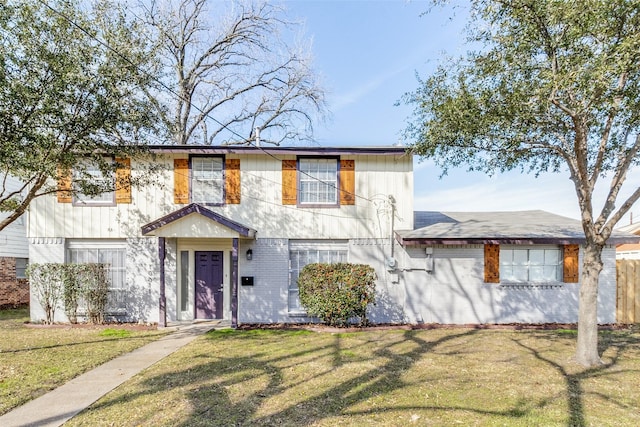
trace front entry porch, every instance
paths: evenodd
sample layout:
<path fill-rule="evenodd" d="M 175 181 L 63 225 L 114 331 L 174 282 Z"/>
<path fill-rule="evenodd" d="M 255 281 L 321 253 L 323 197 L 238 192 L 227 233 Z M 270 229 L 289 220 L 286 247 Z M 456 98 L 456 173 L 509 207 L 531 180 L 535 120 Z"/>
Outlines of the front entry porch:
<path fill-rule="evenodd" d="M 167 303 L 172 314 L 169 321 L 180 321 L 211 320 L 215 319 L 230 320 L 232 328 L 237 326 L 238 292 L 238 251 L 240 239 L 254 239 L 256 231 L 196 204 L 191 204 L 142 227 L 143 236 L 158 236 L 160 277 L 159 326 L 167 326 Z M 167 257 L 166 245 L 168 239 L 175 251 L 175 257 Z M 167 282 L 175 284 L 167 290 Z M 171 276 L 167 279 L 167 270 Z"/>

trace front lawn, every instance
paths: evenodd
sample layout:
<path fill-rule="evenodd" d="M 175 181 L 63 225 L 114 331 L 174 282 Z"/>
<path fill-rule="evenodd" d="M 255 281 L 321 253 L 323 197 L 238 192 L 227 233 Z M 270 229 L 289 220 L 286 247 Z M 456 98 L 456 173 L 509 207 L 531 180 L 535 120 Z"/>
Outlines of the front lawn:
<path fill-rule="evenodd" d="M 156 330 L 139 330 L 121 325 L 74 327 L 69 325 L 39 326 L 25 324 L 29 319 L 28 309 L 14 309 L 12 310 L 0 310 L 0 415 L 63 384 L 73 378 L 96 366 L 158 338 L 164 333 Z"/>
<path fill-rule="evenodd" d="M 576 338 L 574 331 L 527 331 L 458 329 L 373 331 L 348 333 L 321 333 L 305 331 L 263 330 L 239 331 L 225 330 L 212 332 L 198 339 L 121 386 L 69 422 L 67 426 L 92 425 L 196 426 L 277 425 L 304 426 L 365 425 L 397 426 L 412 425 L 517 426 L 640 426 L 640 334 L 636 331 L 601 331 L 604 367 L 587 371 L 572 361 Z"/>

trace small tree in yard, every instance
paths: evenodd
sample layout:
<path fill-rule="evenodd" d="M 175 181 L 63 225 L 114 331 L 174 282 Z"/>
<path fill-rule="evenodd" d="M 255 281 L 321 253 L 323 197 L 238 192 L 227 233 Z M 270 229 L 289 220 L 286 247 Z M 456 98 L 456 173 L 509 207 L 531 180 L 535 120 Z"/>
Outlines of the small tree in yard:
<path fill-rule="evenodd" d="M 298 281 L 300 299 L 302 304 L 310 315 L 318 317 L 332 326 L 346 326 L 351 318 L 358 317 L 361 325 L 367 324 L 366 309 L 371 304 L 375 304 L 375 286 L 376 274 L 374 269 L 368 265 L 344 263 L 326 264 L 315 263 L 305 266 L 300 273 Z"/>
<path fill-rule="evenodd" d="M 62 270 L 63 264 L 31 264 L 27 270 L 27 275 L 35 297 L 41 305 L 45 313 L 45 324 L 53 324 L 55 317 L 55 312 L 60 306 L 63 301 L 64 293 L 64 283 L 62 279 Z"/>
<path fill-rule="evenodd" d="M 63 274 L 64 292 L 64 304 L 65 314 L 71 323 L 77 323 L 77 314 L 81 296 L 81 283 L 79 279 L 79 264 L 64 264 Z"/>
<path fill-rule="evenodd" d="M 80 268 L 77 271 L 77 276 L 76 280 L 81 284 L 81 293 L 84 299 L 86 305 L 87 315 L 89 322 L 95 324 L 101 324 L 104 322 L 108 297 L 109 283 L 105 264 L 79 264 Z"/>
<path fill-rule="evenodd" d="M 576 360 L 587 367 L 601 364 L 598 349 L 597 302 L 599 277 L 603 267 L 602 252 L 616 224 L 640 198 L 639 182 L 630 182 L 625 200 L 622 189 L 629 172 L 640 163 L 640 0 L 587 1 L 517 0 L 510 1 L 474 0 L 469 3 L 473 22 L 469 25 L 471 40 L 481 44 L 483 49 L 469 54 L 455 63 L 442 65 L 406 99 L 415 106 L 414 120 L 407 132 L 415 141 L 410 148 L 413 153 L 432 158 L 446 171 L 448 167 L 467 164 L 470 169 L 490 173 L 511 170 L 515 168 L 536 173 L 567 170 L 574 185 L 586 240 L 584 247 L 580 287 Z M 608 181 L 606 198 L 600 209 L 594 207 L 593 196 L 599 180 Z"/>

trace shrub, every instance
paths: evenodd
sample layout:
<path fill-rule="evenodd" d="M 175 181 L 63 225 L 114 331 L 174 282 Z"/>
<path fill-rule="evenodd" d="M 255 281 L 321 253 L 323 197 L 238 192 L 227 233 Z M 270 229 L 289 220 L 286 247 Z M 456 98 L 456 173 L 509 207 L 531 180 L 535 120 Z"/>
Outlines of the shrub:
<path fill-rule="evenodd" d="M 27 275 L 35 297 L 42 307 L 45 312 L 45 324 L 53 324 L 55 317 L 55 311 L 62 303 L 64 291 L 64 284 L 62 278 L 64 264 L 55 264 L 31 264 L 27 270 Z"/>
<path fill-rule="evenodd" d="M 104 322 L 105 315 L 108 298 L 108 293 L 109 285 L 106 268 L 105 264 L 78 264 L 79 267 L 77 280 L 82 283 L 81 292 L 86 305 L 87 315 L 89 322 L 95 324 L 100 324 Z"/>
<path fill-rule="evenodd" d="M 88 321 L 95 324 L 103 323 L 107 304 L 109 284 L 105 264 L 62 264 L 51 263 L 47 264 L 32 264 L 28 270 L 28 276 L 35 295 L 45 312 L 45 323 L 53 324 L 56 309 L 63 305 L 66 315 L 71 323 L 77 323 L 77 314 L 79 306 L 83 301 L 86 308 Z"/>
<path fill-rule="evenodd" d="M 366 313 L 367 306 L 375 303 L 375 286 L 376 274 L 374 269 L 368 265 L 343 263 L 327 264 L 320 264 L 316 263 L 305 266 L 300 273 L 298 281 L 300 299 L 302 304 L 310 315 L 318 317 L 330 325 L 337 326 L 346 326 L 351 318 L 358 317 L 360 325 L 367 324 Z"/>
<path fill-rule="evenodd" d="M 80 264 L 63 264 L 63 271 L 64 295 L 64 305 L 65 313 L 71 323 L 77 323 L 77 314 L 80 301 L 82 296 L 81 291 L 81 284 L 79 277 Z"/>

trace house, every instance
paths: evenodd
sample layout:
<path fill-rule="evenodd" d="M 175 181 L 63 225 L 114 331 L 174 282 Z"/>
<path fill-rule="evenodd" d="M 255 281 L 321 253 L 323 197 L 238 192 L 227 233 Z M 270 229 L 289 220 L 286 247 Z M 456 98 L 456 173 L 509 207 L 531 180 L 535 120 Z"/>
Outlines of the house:
<path fill-rule="evenodd" d="M 24 305 L 29 303 L 29 286 L 25 274 L 28 262 L 28 247 L 25 228 L 25 215 L 23 215 L 3 229 L 0 233 L 0 307 Z M 9 193 L 19 190 L 20 184 L 18 180 L 11 176 L 7 176 L 3 187 L 4 191 Z M 0 213 L 0 219 L 8 217 L 8 213 Z"/>
<path fill-rule="evenodd" d="M 299 303 L 296 276 L 306 263 L 345 261 L 375 263 L 389 252 L 393 225 L 404 228 L 413 228 L 413 161 L 403 147 L 315 148 L 224 146 L 150 146 L 154 158 L 114 159 L 122 166 L 116 172 L 119 182 L 145 174 L 152 163 L 155 167 L 154 183 L 141 187 L 121 187 L 97 197 L 74 196 L 67 191 L 73 184 L 73 174 L 60 173 L 58 196 L 41 197 L 30 206 L 29 233 L 31 262 L 100 262 L 109 264 L 111 283 L 109 313 L 121 320 L 165 323 L 198 319 L 222 318 L 236 323 L 309 321 Z M 33 320 L 45 318 L 41 306 L 32 301 L 31 316 Z M 65 321 L 63 310 L 56 310 L 57 321 Z M 100 176 L 96 170 L 96 179 L 114 179 Z"/>
<path fill-rule="evenodd" d="M 640 243 L 627 243 L 618 245 L 616 255 L 617 259 L 640 259 Z M 631 233 L 640 236 L 640 222 L 636 222 L 616 229 L 621 232 Z"/>
<path fill-rule="evenodd" d="M 120 320 L 154 322 L 188 322 L 200 319 L 226 319 L 232 324 L 306 322 L 311 320 L 298 300 L 297 275 L 304 265 L 315 262 L 346 262 L 370 264 L 377 271 L 377 304 L 368 315 L 373 322 L 446 323 L 576 322 L 580 243 L 584 241 L 579 222 L 540 212 L 476 214 L 415 213 L 413 207 L 413 158 L 401 147 L 346 147 L 152 146 L 151 157 L 114 160 L 119 166 L 114 177 L 104 177 L 96 170 L 96 179 L 109 179 L 126 183 L 155 170 L 151 184 L 143 186 L 119 185 L 115 191 L 94 198 L 68 192 L 73 186 L 73 172 L 60 171 L 58 196 L 42 197 L 31 205 L 28 231 L 31 262 L 99 262 L 108 264 L 111 283 L 108 314 Z M 605 249 L 606 266 L 602 276 L 600 314 L 602 323 L 615 322 L 615 246 Z M 44 313 L 37 302 L 31 301 L 31 320 L 43 319 Z M 66 321 L 63 311 L 57 310 L 58 321 Z M 624 233 L 619 242 L 630 237 Z"/>

